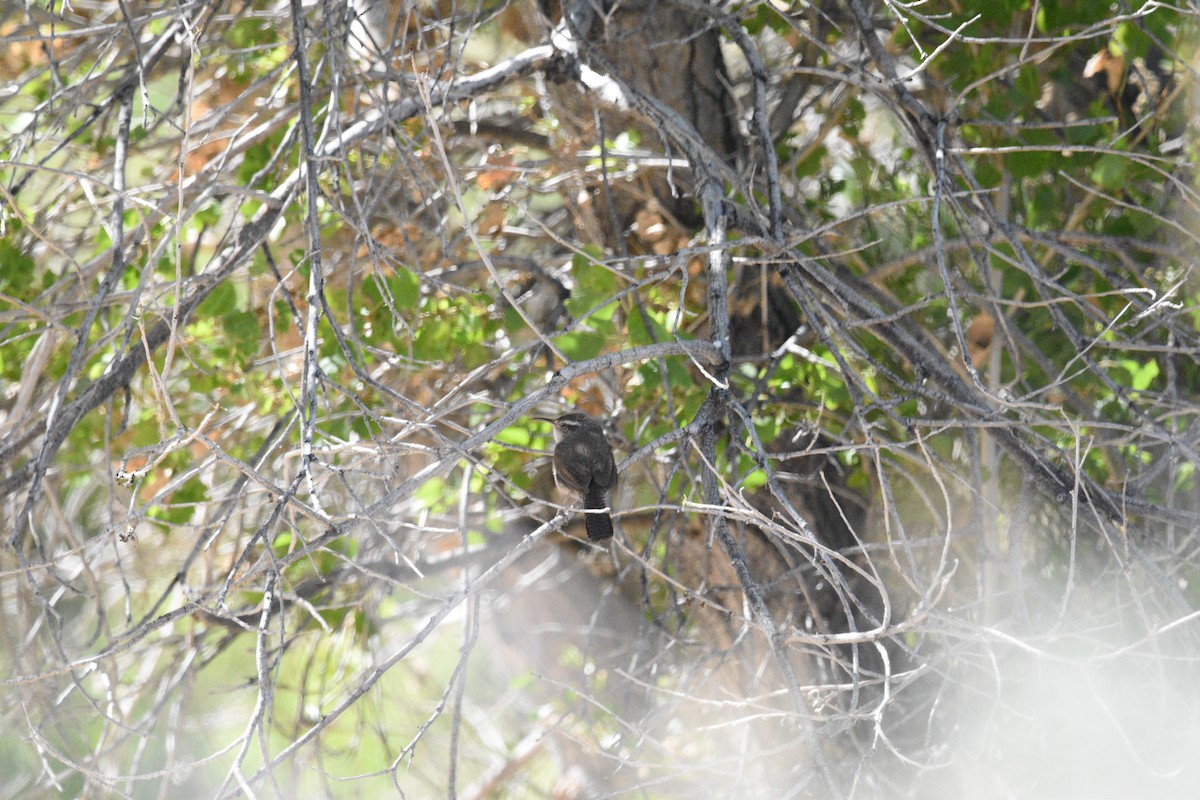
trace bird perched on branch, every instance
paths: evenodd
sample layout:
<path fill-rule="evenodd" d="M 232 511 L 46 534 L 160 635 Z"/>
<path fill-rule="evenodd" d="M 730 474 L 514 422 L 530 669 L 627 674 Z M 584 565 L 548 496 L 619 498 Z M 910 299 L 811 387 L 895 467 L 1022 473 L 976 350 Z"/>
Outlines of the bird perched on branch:
<path fill-rule="evenodd" d="M 579 493 L 584 500 L 585 527 L 590 541 L 603 541 L 613 536 L 613 523 L 607 507 L 607 494 L 615 486 L 617 472 L 613 453 L 605 435 L 603 424 L 584 412 L 572 411 L 557 417 L 535 417 L 554 424 L 556 445 L 552 454 L 555 479 L 559 486 Z"/>

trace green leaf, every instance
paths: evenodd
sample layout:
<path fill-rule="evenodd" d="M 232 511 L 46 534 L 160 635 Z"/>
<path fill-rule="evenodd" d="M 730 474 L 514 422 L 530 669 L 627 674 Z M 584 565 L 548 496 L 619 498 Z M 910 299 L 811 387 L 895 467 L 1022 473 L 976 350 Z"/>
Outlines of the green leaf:
<path fill-rule="evenodd" d="M 244 362 L 257 352 L 260 329 L 257 318 L 254 314 L 248 311 L 235 310 L 223 315 L 223 322 L 224 334 L 234 354 Z"/>
<path fill-rule="evenodd" d="M 753 491 L 759 489 L 767 483 L 767 474 L 762 469 L 755 469 L 744 476 L 742 483 L 743 487 L 749 491 Z"/>
<path fill-rule="evenodd" d="M 521 447 L 526 447 L 530 446 L 531 440 L 531 434 L 528 425 L 518 425 L 506 428 L 501 431 L 494 437 L 494 441 L 505 444 Z"/>
<path fill-rule="evenodd" d="M 774 442 L 780 431 L 779 421 L 777 417 L 773 416 L 758 418 L 755 422 L 755 429 L 759 438 L 765 445 Z"/>
<path fill-rule="evenodd" d="M 420 297 L 420 277 L 416 272 L 406 269 L 399 269 L 389 281 L 397 306 L 403 309 L 417 309 Z"/>
<path fill-rule="evenodd" d="M 1143 364 L 1133 360 L 1124 360 L 1119 363 L 1130 375 L 1131 379 L 1129 385 L 1134 391 L 1146 391 L 1159 373 L 1159 367 L 1157 361 L 1151 360 Z"/>
<path fill-rule="evenodd" d="M 0 239 L 0 287 L 15 294 L 21 294 L 32 282 L 35 264 L 32 256 L 21 252 L 8 238 Z"/>
<path fill-rule="evenodd" d="M 1059 155 L 1043 150 L 1016 151 L 1007 155 L 1006 162 L 1011 173 L 1017 178 L 1028 178 L 1042 176 L 1049 168 L 1053 160 L 1059 158 Z"/>
<path fill-rule="evenodd" d="M 999 185 L 1003 177 L 1002 173 L 996 169 L 991 160 L 985 159 L 979 161 L 975 168 L 975 177 L 982 187 L 987 188 L 993 188 Z"/>
<path fill-rule="evenodd" d="M 1113 154 L 1106 154 L 1099 158 L 1091 173 L 1092 180 L 1101 188 L 1107 191 L 1117 191 L 1125 186 L 1128 178 L 1128 160 L 1124 156 Z"/>
<path fill-rule="evenodd" d="M 413 351 L 414 357 L 421 361 L 440 362 L 448 359 L 452 354 L 451 350 L 452 332 L 449 324 L 446 320 L 434 318 L 423 320 L 413 340 Z"/>
<path fill-rule="evenodd" d="M 1026 204 L 1025 213 L 1027 226 L 1034 229 L 1040 229 L 1053 225 L 1058 218 L 1061 204 L 1058 193 L 1055 187 L 1045 184 L 1039 184 L 1030 192 L 1026 196 Z"/>
<path fill-rule="evenodd" d="M 604 337 L 594 333 L 586 332 L 574 332 L 561 335 L 553 339 L 556 345 L 571 361 L 580 361 L 593 358 L 601 352 L 604 344 Z"/>
<path fill-rule="evenodd" d="M 199 230 L 215 227 L 219 225 L 223 217 L 223 210 L 221 205 L 218 201 L 213 201 L 198 209 L 191 219 L 190 224 L 194 230 Z"/>
<path fill-rule="evenodd" d="M 1014 85 L 1024 102 L 1036 102 L 1042 93 L 1042 79 L 1035 68 L 1031 65 L 1027 65 L 1019 71 Z"/>
<path fill-rule="evenodd" d="M 578 319 L 591 312 L 594 319 L 609 320 L 617 306 L 611 301 L 617 289 L 616 276 L 608 269 L 591 262 L 588 258 L 582 255 L 576 255 L 573 264 L 572 271 L 574 287 L 566 304 L 569 312 Z"/>
<path fill-rule="evenodd" d="M 249 186 L 256 175 L 270 163 L 283 140 L 284 131 L 280 130 L 268 136 L 263 140 L 247 148 L 242 158 L 238 171 L 238 182 L 243 185 Z M 260 189 L 268 190 L 274 186 L 273 182 L 260 180 L 255 186 Z"/>
<path fill-rule="evenodd" d="M 237 293 L 235 287 L 228 281 L 223 281 L 216 286 L 199 306 L 196 313 L 197 318 L 221 316 L 237 306 Z"/>
<path fill-rule="evenodd" d="M 777 33 L 783 35 L 789 32 L 790 28 L 789 22 L 781 17 L 776 9 L 767 3 L 756 4 L 754 14 L 746 17 L 743 23 L 743 27 L 749 34 L 756 35 L 761 33 L 763 29 L 768 27 Z"/>
<path fill-rule="evenodd" d="M 635 309 L 630 315 L 627 323 L 629 343 L 636 346 L 651 344 L 655 342 L 671 341 L 673 338 L 669 331 L 650 313 L 644 316 Z"/>
<path fill-rule="evenodd" d="M 1117 26 L 1110 44 L 1110 49 L 1116 55 L 1124 57 L 1127 61 L 1145 56 L 1149 49 L 1149 41 L 1146 35 L 1141 31 L 1137 25 L 1129 21 L 1124 21 Z"/>
<path fill-rule="evenodd" d="M 426 481 L 413 495 L 414 499 L 420 508 L 436 509 L 445 506 L 447 499 L 447 489 L 445 480 L 439 477 L 435 477 Z"/>
<path fill-rule="evenodd" d="M 194 515 L 196 505 L 207 501 L 208 497 L 207 489 L 198 478 L 192 478 L 184 483 L 172 493 L 167 504 L 152 506 L 148 515 L 170 525 L 177 525 L 189 522 Z"/>
<path fill-rule="evenodd" d="M 363 293 L 373 304 L 383 304 L 385 293 L 390 303 L 400 310 L 412 310 L 418 307 L 420 296 L 420 278 L 418 274 L 407 269 L 401 268 L 385 276 L 377 274 L 364 282 Z"/>

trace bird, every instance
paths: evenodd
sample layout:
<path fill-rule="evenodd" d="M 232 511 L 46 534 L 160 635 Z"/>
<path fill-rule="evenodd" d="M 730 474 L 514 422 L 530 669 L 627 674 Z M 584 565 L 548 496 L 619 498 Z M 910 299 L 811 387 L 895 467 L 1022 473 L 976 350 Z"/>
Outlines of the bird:
<path fill-rule="evenodd" d="M 553 469 L 556 482 L 559 486 L 577 492 L 583 499 L 586 532 L 590 541 L 601 542 L 613 536 L 613 523 L 607 507 L 607 494 L 616 484 L 617 471 L 612 449 L 607 440 L 602 423 L 584 412 L 572 411 L 556 417 L 534 417 L 540 420 L 551 422 L 554 427 L 556 444 L 553 453 Z"/>

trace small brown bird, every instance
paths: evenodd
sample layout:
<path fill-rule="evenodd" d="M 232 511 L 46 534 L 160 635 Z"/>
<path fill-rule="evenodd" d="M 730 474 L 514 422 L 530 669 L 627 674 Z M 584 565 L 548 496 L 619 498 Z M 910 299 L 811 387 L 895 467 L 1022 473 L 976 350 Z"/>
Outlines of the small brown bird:
<path fill-rule="evenodd" d="M 554 475 L 559 486 L 575 491 L 583 497 L 586 529 L 590 541 L 603 541 L 613 536 L 613 523 L 607 508 L 607 493 L 615 486 L 617 473 L 613 452 L 607 441 L 602 423 L 583 412 L 572 411 L 555 418 L 535 417 L 554 424 L 556 444 L 553 454 Z"/>

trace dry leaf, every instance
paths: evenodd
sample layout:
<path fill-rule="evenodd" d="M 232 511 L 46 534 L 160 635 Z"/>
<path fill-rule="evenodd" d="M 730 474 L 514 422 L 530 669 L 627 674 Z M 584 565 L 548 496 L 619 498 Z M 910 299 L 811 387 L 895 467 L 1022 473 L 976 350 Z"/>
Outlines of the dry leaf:
<path fill-rule="evenodd" d="M 977 315 L 970 323 L 966 331 L 966 337 L 968 352 L 972 364 L 977 370 L 983 364 L 993 340 L 995 319 L 990 313 L 984 311 Z"/>
<path fill-rule="evenodd" d="M 498 192 L 512 182 L 517 173 L 511 168 L 514 162 L 514 157 L 510 150 L 497 154 L 489 154 L 486 159 L 484 168 L 477 174 L 476 183 L 481 189 L 491 192 Z"/>
<path fill-rule="evenodd" d="M 503 229 L 506 221 L 507 203 L 501 200 L 497 200 L 488 203 L 475 220 L 476 231 L 483 236 L 492 236 L 500 233 Z"/>

